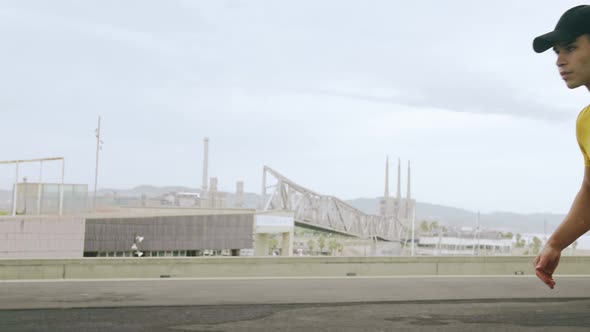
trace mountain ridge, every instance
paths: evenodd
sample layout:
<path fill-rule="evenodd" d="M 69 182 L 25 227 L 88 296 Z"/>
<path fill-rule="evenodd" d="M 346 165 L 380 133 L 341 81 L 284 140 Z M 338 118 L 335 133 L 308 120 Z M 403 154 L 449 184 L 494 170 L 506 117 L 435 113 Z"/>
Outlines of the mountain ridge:
<path fill-rule="evenodd" d="M 566 215 L 550 213 L 534 213 L 524 214 L 506 211 L 501 211 L 489 213 L 480 213 L 478 222 L 478 213 L 466 209 L 423 202 L 417 202 L 415 223 L 418 225 L 425 220 L 429 222 L 435 221 L 448 227 L 477 227 L 505 231 L 529 233 L 551 233 L 563 219 Z M 145 195 L 149 198 L 157 197 L 170 192 L 201 192 L 201 189 L 179 186 L 162 186 L 143 185 L 128 189 L 102 188 L 97 192 L 98 197 L 116 194 L 117 196 L 138 197 Z M 378 214 L 379 198 L 358 198 L 344 201 L 352 206 L 367 214 Z M 260 195 L 253 193 L 244 193 L 244 208 L 257 208 L 260 202 Z M 12 191 L 0 190 L 0 207 L 6 210 L 11 207 Z M 221 192 L 225 194 L 226 206 L 233 206 L 235 199 L 235 193 Z"/>

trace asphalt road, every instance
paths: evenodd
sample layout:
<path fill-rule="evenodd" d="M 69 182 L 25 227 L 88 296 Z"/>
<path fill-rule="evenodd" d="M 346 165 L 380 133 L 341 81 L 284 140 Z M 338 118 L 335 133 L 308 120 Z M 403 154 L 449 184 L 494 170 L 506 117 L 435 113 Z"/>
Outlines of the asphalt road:
<path fill-rule="evenodd" d="M 264 331 L 553 331 L 588 331 L 590 327 L 590 277 L 558 277 L 556 289 L 550 290 L 533 277 L 525 276 L 508 277 L 434 277 L 326 278 L 142 280 L 26 282 L 0 282 L 0 331 Z"/>

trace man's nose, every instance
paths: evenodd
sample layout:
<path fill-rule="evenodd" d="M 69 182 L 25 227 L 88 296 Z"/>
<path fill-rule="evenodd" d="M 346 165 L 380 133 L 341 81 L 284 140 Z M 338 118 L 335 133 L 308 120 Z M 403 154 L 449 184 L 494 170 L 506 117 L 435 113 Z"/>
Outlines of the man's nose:
<path fill-rule="evenodd" d="M 556 65 L 559 67 L 560 67 L 564 66 L 567 62 L 564 55 L 562 54 L 558 54 L 557 57 Z"/>

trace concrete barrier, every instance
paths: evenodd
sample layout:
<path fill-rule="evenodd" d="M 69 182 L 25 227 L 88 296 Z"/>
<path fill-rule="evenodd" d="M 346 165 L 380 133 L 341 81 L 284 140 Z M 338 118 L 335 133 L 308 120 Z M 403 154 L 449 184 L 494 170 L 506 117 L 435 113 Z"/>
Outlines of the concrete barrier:
<path fill-rule="evenodd" d="M 357 276 L 460 275 L 533 275 L 532 256 L 507 256 L 505 257 L 263 257 L 209 257 L 187 258 L 97 258 L 71 259 L 17 260 L 16 259 L 0 260 L 0 280 L 69 279 L 153 278 L 209 278 L 224 277 L 312 277 Z M 590 275 L 590 256 L 571 256 L 562 258 L 558 271 L 561 275 Z"/>

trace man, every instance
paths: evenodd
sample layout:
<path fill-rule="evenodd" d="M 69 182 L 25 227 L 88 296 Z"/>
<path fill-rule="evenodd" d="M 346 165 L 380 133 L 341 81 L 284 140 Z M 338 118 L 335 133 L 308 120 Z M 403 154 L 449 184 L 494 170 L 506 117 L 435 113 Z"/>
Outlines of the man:
<path fill-rule="evenodd" d="M 536 52 L 540 53 L 552 48 L 557 55 L 557 66 L 562 79 L 570 90 L 584 85 L 590 92 L 590 5 L 580 5 L 572 8 L 565 12 L 559 20 L 554 31 L 545 34 L 534 39 L 533 47 Z M 568 214 L 548 240 L 544 248 L 534 261 L 536 275 L 548 286 L 552 289 L 556 286 L 552 275 L 557 267 L 563 250 L 590 229 L 590 106 L 586 106 L 579 114 L 576 124 L 576 136 L 585 161 L 584 178 L 580 189 L 572 205 Z"/>

